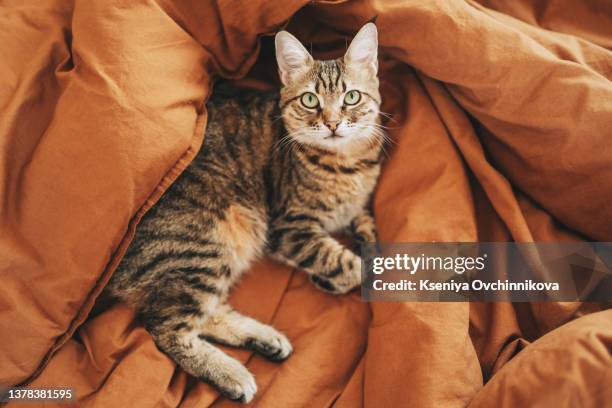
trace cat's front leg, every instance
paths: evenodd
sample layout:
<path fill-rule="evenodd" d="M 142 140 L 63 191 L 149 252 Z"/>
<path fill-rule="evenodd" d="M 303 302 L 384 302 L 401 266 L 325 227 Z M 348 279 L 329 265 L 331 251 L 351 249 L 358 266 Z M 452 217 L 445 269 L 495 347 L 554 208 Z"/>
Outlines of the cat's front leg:
<path fill-rule="evenodd" d="M 308 273 L 312 282 L 321 289 L 327 292 L 338 294 L 346 293 L 360 285 L 361 281 L 361 258 L 353 252 L 339 243 L 325 231 L 321 223 L 317 218 L 310 215 L 298 213 L 292 213 L 278 218 L 271 223 L 269 239 L 269 248 L 272 255 L 290 265 L 301 269 Z"/>
<path fill-rule="evenodd" d="M 361 253 L 361 245 L 367 243 L 375 244 L 378 243 L 377 231 L 373 216 L 370 210 L 364 208 L 351 222 L 349 228 L 353 243 L 353 250 L 357 253 Z"/>

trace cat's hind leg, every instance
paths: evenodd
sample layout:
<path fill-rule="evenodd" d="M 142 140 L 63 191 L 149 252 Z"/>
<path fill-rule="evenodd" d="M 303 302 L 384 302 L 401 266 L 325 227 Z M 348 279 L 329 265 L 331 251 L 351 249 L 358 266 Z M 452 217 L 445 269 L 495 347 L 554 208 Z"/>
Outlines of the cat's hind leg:
<path fill-rule="evenodd" d="M 225 304 L 218 307 L 206 321 L 201 330 L 203 335 L 208 338 L 217 342 L 237 347 L 244 347 L 255 351 L 274 361 L 281 361 L 289 357 L 293 350 L 291 344 L 285 335 L 281 333 L 272 327 L 249 317 L 243 315 L 232 309 L 229 305 Z"/>
<path fill-rule="evenodd" d="M 159 287 L 164 289 L 149 293 L 145 307 L 139 311 L 139 315 L 158 347 L 170 357 L 189 374 L 213 385 L 226 397 L 243 402 L 251 401 L 257 390 L 256 382 L 252 374 L 238 361 L 231 357 L 209 342 L 203 330 L 213 318 L 215 309 L 221 300 L 214 294 L 208 295 L 204 290 L 198 290 L 176 291 L 176 282 L 168 281 Z"/>

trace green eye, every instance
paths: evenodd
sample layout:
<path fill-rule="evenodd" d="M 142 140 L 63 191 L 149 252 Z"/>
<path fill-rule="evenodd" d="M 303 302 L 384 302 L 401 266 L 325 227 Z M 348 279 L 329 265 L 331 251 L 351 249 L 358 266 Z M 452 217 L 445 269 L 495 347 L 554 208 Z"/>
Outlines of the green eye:
<path fill-rule="evenodd" d="M 345 94 L 344 100 L 344 104 L 349 105 L 353 105 L 357 104 L 360 100 L 361 98 L 361 94 L 359 91 L 355 90 L 351 90 Z"/>
<path fill-rule="evenodd" d="M 319 105 L 319 101 L 316 95 L 310 92 L 305 92 L 301 97 L 301 102 L 305 107 L 310 108 L 315 108 Z"/>

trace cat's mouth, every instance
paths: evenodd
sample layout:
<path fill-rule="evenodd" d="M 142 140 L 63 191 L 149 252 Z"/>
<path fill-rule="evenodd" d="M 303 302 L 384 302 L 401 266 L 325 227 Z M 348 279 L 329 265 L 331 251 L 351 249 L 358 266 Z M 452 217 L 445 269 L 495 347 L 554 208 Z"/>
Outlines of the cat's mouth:
<path fill-rule="evenodd" d="M 325 137 L 323 138 L 325 139 L 337 139 L 342 138 L 342 136 L 336 133 L 333 133 Z"/>

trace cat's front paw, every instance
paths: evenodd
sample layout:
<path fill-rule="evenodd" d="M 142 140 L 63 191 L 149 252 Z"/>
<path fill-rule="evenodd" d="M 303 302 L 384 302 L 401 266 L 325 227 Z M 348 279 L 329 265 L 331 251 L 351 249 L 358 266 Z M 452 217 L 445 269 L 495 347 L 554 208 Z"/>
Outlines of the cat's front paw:
<path fill-rule="evenodd" d="M 312 274 L 310 278 L 314 285 L 326 292 L 334 294 L 344 294 L 349 292 L 361 284 L 361 258 L 350 251 L 346 250 L 339 260 L 339 264 L 335 269 L 328 273 Z"/>

